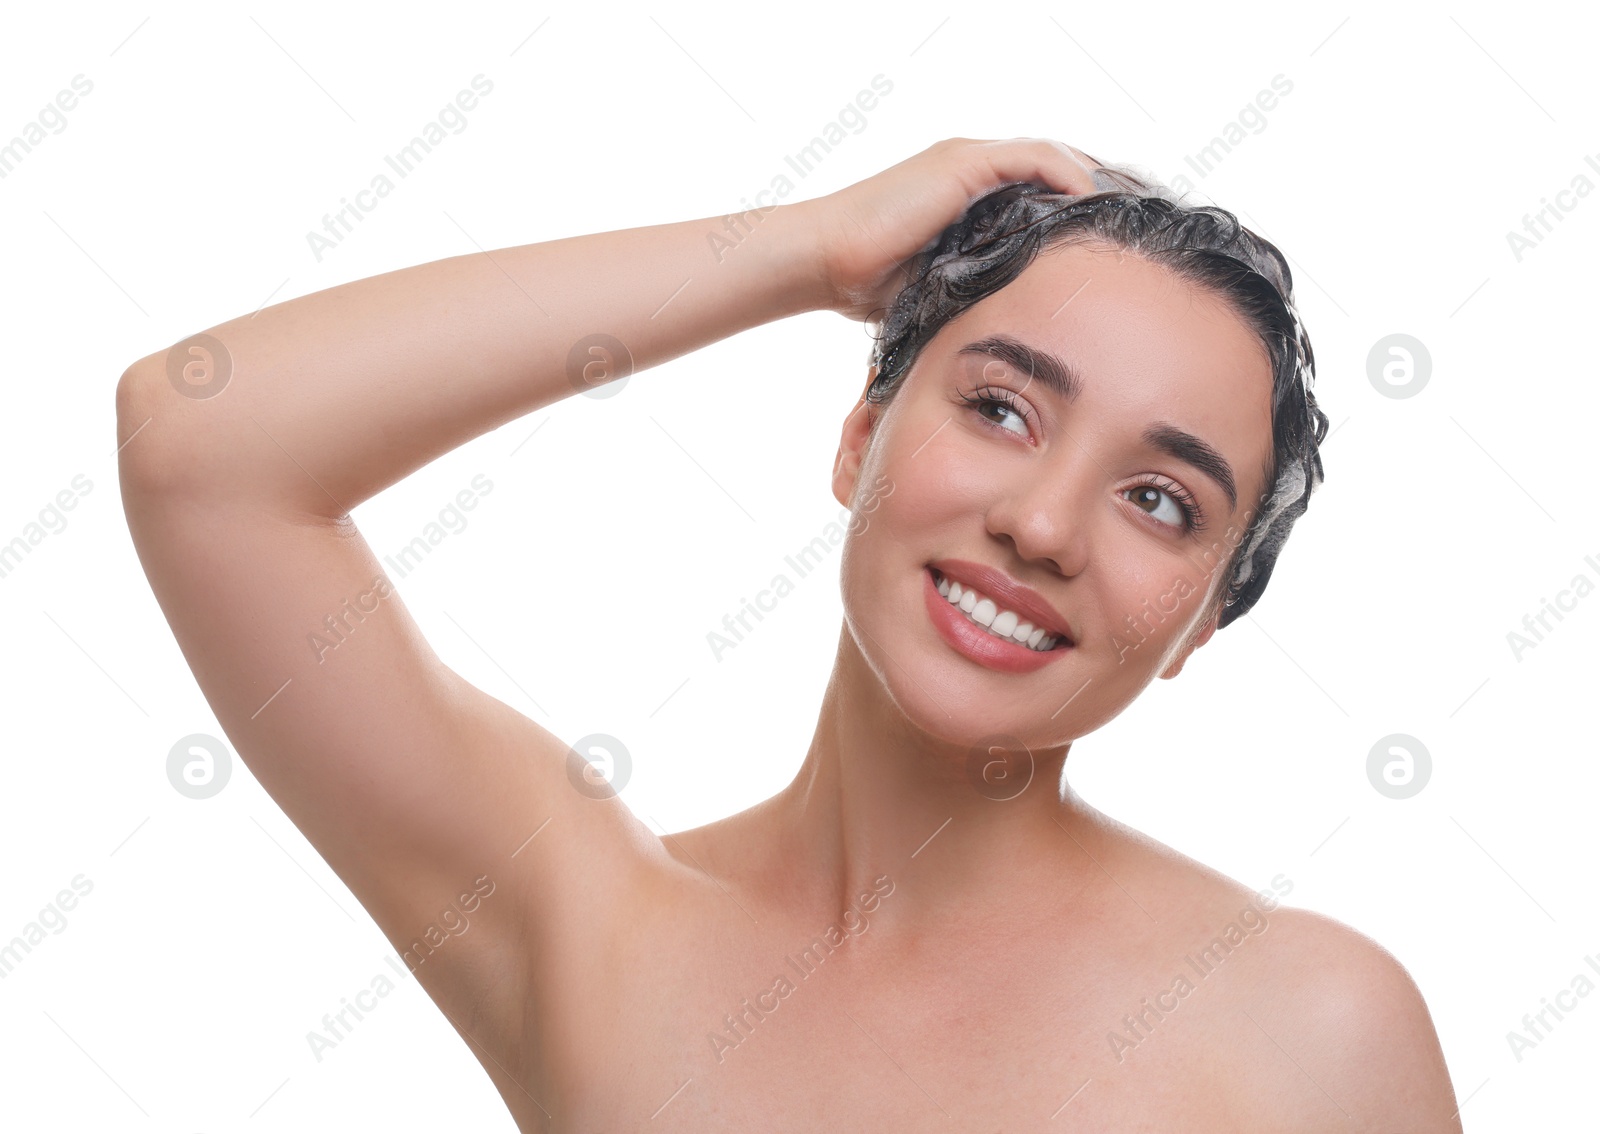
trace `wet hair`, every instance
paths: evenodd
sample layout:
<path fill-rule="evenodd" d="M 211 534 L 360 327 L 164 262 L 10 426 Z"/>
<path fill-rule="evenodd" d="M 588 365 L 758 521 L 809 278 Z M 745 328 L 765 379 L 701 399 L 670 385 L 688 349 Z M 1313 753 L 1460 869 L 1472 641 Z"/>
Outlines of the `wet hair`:
<path fill-rule="evenodd" d="M 1015 280 L 1043 249 L 1065 244 L 1099 244 L 1121 249 L 1158 264 L 1224 299 L 1257 335 L 1271 363 L 1273 378 L 1271 417 L 1273 444 L 1263 480 L 1268 489 L 1226 564 L 1219 629 L 1250 610 L 1264 591 L 1284 542 L 1324 475 L 1318 448 L 1328 432 L 1328 420 L 1311 393 L 1314 365 L 1311 343 L 1295 308 L 1291 272 L 1276 246 L 1246 229 L 1232 213 L 1217 207 L 1185 203 L 1173 190 L 1130 167 L 1103 166 L 1094 171 L 1096 192 L 1070 197 L 1030 183 L 1003 186 L 984 195 L 907 265 L 909 278 L 886 311 L 874 315 L 878 327 L 870 361 L 879 368 L 865 395 L 869 404 L 882 405 L 894 396 L 925 345 L 952 318 Z"/>

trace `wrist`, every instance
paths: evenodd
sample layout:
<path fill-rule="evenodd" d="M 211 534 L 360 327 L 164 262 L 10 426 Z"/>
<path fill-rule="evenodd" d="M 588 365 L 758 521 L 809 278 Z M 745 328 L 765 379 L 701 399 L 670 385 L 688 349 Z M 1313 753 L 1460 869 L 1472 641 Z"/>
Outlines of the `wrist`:
<path fill-rule="evenodd" d="M 785 315 L 838 309 L 837 298 L 830 278 L 819 210 L 810 200 L 778 205 L 765 215 L 762 226 L 770 240 L 770 268 L 782 282 L 780 301 Z"/>

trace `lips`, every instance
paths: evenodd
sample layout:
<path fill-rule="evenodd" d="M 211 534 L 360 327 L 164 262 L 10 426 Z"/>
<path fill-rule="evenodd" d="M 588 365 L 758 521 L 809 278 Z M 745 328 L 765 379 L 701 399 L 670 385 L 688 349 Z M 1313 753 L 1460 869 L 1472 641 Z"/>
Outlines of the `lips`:
<path fill-rule="evenodd" d="M 1076 645 L 1077 637 L 1067 620 L 1041 595 L 1000 570 L 975 562 L 956 559 L 939 559 L 929 562 L 927 566 L 938 575 L 971 588 L 994 601 L 1002 609 L 1010 609 L 1034 625 L 1062 638 L 1069 644 Z"/>

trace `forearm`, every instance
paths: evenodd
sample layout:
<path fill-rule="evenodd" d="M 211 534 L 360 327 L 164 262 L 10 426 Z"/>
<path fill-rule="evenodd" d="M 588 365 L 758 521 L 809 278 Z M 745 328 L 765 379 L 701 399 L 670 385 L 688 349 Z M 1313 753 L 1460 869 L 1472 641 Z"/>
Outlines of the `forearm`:
<path fill-rule="evenodd" d="M 143 471 L 148 482 L 256 499 L 334 518 L 470 438 L 587 388 L 569 359 L 576 343 L 600 333 L 623 343 L 636 373 L 751 327 L 826 305 L 804 203 L 746 215 L 731 232 L 721 217 L 594 234 L 445 259 L 333 287 L 222 323 L 207 332 L 224 346 L 232 370 L 220 395 L 187 397 L 169 379 L 167 350 L 131 366 L 119 390 L 119 442 L 126 442 L 123 468 Z"/>

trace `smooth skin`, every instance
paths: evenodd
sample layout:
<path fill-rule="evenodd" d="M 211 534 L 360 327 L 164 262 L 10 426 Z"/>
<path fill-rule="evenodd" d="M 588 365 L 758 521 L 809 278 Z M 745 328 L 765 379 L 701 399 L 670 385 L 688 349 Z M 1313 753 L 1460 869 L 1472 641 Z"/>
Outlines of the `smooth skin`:
<path fill-rule="evenodd" d="M 601 330 L 627 344 L 637 372 L 771 320 L 819 309 L 867 319 L 904 283 L 900 266 L 990 187 L 1028 179 L 1065 193 L 1092 192 L 1091 158 L 1056 141 L 950 139 L 833 195 L 749 215 L 749 234 L 718 263 L 707 234 L 726 231 L 720 217 L 566 239 L 437 261 L 325 290 L 211 328 L 233 359 L 229 387 L 213 399 L 183 397 L 168 379 L 165 351 L 131 365 L 117 387 L 122 493 L 130 530 L 149 581 L 204 694 L 241 758 L 402 952 L 484 875 L 496 890 L 415 974 L 467 1041 L 525 1131 L 1103 1130 L 1458 1131 L 1457 1106 L 1428 1010 L 1404 968 L 1374 943 L 1330 919 L 1280 906 L 1097 813 L 1063 784 L 1069 744 L 1120 712 L 1156 676 L 1174 677 L 1214 630 L 1223 586 L 1201 551 L 1247 521 L 1270 442 L 1270 369 L 1256 339 L 1221 301 L 1141 259 L 1096 246 L 1057 248 L 939 332 L 887 408 L 857 403 L 843 427 L 831 488 L 857 515 L 841 563 L 845 621 L 814 738 L 791 786 L 748 811 L 680 835 L 656 836 L 617 798 L 591 799 L 568 780 L 568 743 L 467 682 L 437 659 L 395 590 L 364 600 L 383 570 L 348 514 L 353 507 L 463 442 L 575 393 L 565 368 L 572 343 Z M 1074 623 L 1079 646 L 1036 674 L 1006 675 L 973 663 L 938 637 L 922 605 L 923 565 L 946 556 L 991 564 L 1039 591 Z M 1068 359 L 1084 380 L 1072 402 L 958 347 L 1003 332 Z M 1036 764 L 1025 792 L 1000 802 L 976 789 L 965 760 L 972 741 L 1000 731 L 1026 742 Z M 1209 439 L 1238 473 L 1237 505 L 1198 470 L 1141 447 L 1139 432 L 1161 419 Z M 1185 963 L 1253 904 L 1265 919 L 1181 999 L 1169 991 Z M 1134 649 L 1114 637 L 1125 615 L 1184 580 L 1183 599 Z M 321 659 L 306 643 L 349 600 L 369 610 Z M 1202 534 L 1174 527 L 1175 501 L 1150 485 L 1180 485 L 1206 513 Z M 979 387 L 1006 387 L 1026 413 L 962 401 Z M 1145 1001 L 1170 1007 L 1130 1030 Z"/>

